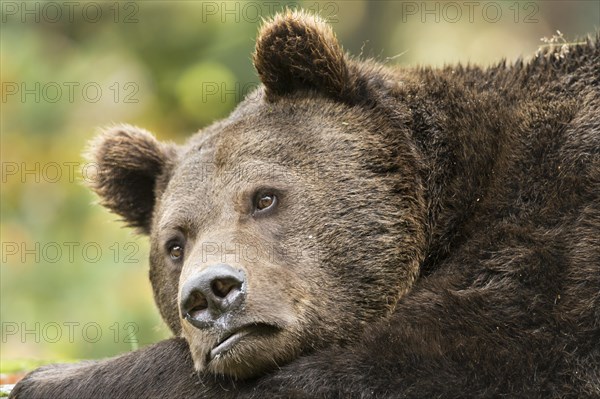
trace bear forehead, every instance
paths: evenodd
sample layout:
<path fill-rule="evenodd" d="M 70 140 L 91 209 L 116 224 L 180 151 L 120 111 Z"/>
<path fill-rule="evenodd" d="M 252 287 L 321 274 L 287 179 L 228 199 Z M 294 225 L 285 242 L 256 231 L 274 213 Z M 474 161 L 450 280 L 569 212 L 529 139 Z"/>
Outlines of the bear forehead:
<path fill-rule="evenodd" d="M 250 98 L 243 102 L 227 119 L 214 123 L 191 137 L 183 148 L 179 160 L 178 173 L 186 169 L 194 170 L 200 165 L 209 164 L 216 173 L 238 167 L 243 163 L 270 162 L 291 166 L 300 163 L 318 162 L 322 160 L 321 156 L 336 150 L 339 145 L 355 140 L 356 131 L 365 129 L 364 115 L 356 110 L 315 94 L 306 93 L 301 97 L 291 96 L 284 101 L 269 103 L 262 98 L 255 99 Z"/>

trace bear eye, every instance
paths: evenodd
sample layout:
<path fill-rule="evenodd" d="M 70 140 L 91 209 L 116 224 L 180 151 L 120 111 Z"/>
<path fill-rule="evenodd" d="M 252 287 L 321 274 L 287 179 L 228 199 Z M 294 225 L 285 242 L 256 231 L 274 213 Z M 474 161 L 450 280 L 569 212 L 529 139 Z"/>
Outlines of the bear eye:
<path fill-rule="evenodd" d="M 169 254 L 170 258 L 174 261 L 176 261 L 180 260 L 183 256 L 183 247 L 180 245 L 176 244 L 169 246 Z"/>
<path fill-rule="evenodd" d="M 255 207 L 256 211 L 265 211 L 274 207 L 277 203 L 277 198 L 274 194 L 268 193 L 262 193 L 258 195 L 257 194 L 255 202 Z"/>

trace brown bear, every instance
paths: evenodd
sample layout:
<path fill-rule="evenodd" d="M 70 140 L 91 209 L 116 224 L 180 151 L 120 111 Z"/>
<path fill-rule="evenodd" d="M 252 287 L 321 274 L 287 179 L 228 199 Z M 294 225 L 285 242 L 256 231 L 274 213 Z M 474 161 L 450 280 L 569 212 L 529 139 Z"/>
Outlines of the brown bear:
<path fill-rule="evenodd" d="M 269 398 L 600 397 L 600 47 L 598 37 L 564 50 L 547 50 L 524 62 L 486 68 L 454 66 L 441 69 L 402 69 L 354 59 L 343 52 L 329 26 L 317 18 L 298 12 L 285 12 L 265 24 L 258 35 L 254 63 L 263 85 L 226 118 L 202 130 L 182 145 L 158 142 L 150 133 L 128 125 L 109 129 L 94 142 L 90 153 L 101 169 L 93 187 L 105 205 L 151 239 L 150 276 L 159 310 L 176 337 L 112 359 L 43 367 L 28 375 L 12 392 L 12 398 Z"/>

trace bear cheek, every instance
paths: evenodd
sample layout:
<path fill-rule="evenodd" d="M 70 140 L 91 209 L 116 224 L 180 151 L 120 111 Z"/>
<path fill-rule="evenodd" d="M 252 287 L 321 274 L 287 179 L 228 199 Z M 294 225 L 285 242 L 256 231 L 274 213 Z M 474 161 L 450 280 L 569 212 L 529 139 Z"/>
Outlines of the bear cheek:
<path fill-rule="evenodd" d="M 248 268 L 248 292 L 247 311 L 259 315 L 268 319 L 276 319 L 281 325 L 286 326 L 297 323 L 297 317 L 304 313 L 301 299 L 306 297 L 306 293 L 304 287 L 304 283 L 298 276 L 285 266 L 269 264 L 261 267 L 252 267 Z"/>
<path fill-rule="evenodd" d="M 163 256 L 152 250 L 150 260 L 150 269 L 149 274 L 151 283 L 153 290 L 154 298 L 163 319 L 175 335 L 179 335 L 181 331 L 181 324 L 179 316 L 178 295 L 178 284 L 179 270 L 175 269 L 166 263 Z"/>

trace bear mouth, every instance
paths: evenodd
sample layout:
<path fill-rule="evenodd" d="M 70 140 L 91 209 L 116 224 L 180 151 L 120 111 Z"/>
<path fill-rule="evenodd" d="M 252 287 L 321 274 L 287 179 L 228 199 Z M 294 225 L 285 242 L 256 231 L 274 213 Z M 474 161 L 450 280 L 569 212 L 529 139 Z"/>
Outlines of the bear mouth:
<path fill-rule="evenodd" d="M 269 335 L 275 334 L 280 329 L 272 325 L 261 323 L 250 324 L 228 331 L 222 335 L 216 345 L 209 351 L 207 358 L 208 362 L 221 356 L 226 354 L 228 352 L 241 341 L 242 341 L 249 337 Z"/>

